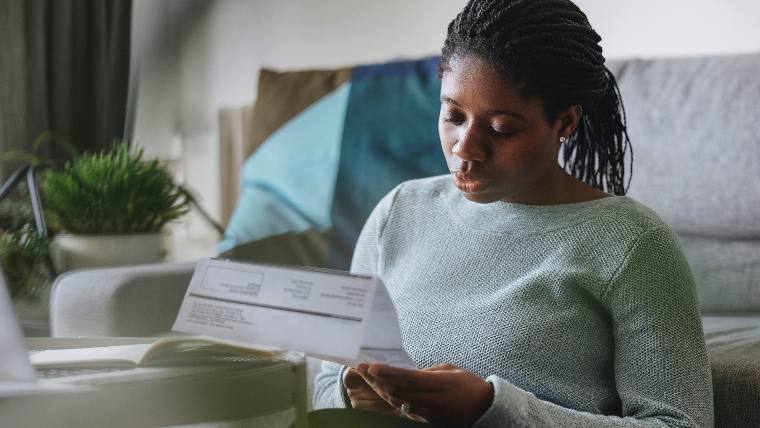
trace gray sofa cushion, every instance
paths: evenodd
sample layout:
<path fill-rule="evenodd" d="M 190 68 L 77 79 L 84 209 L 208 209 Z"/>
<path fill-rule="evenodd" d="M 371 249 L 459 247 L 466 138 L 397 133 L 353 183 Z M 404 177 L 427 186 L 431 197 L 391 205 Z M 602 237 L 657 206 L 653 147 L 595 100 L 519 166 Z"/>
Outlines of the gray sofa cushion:
<path fill-rule="evenodd" d="M 684 235 L 680 237 L 694 276 L 700 304 L 703 311 L 752 311 L 760 308 L 760 240 L 722 239 Z"/>
<path fill-rule="evenodd" d="M 705 313 L 702 318 L 705 341 L 711 360 L 732 361 L 753 361 L 760 362 L 760 313 Z"/>
<path fill-rule="evenodd" d="M 709 351 L 712 371 L 715 417 L 716 427 L 760 427 L 760 363 L 760 314 L 719 314 L 713 313 L 703 315 L 703 325 L 706 343 Z"/>
<path fill-rule="evenodd" d="M 718 57 L 646 60 L 633 60 L 611 64 L 615 68 L 628 119 L 630 137 L 634 146 L 634 174 L 630 195 L 655 209 L 676 231 L 684 234 L 739 239 L 760 238 L 760 191 L 755 174 L 760 168 L 760 110 L 756 107 L 760 99 L 760 54 Z"/>
<path fill-rule="evenodd" d="M 756 108 L 760 97 L 760 54 L 715 57 L 617 61 L 607 65 L 617 77 L 627 114 L 629 134 L 634 148 L 634 170 L 629 195 L 654 209 L 680 236 L 696 274 L 703 310 L 760 310 L 760 278 L 757 274 L 760 252 L 751 250 L 760 246 L 760 188 L 756 175 L 760 168 L 760 109 Z M 710 260 L 702 245 L 725 252 L 715 260 Z"/>
<path fill-rule="evenodd" d="M 738 428 L 743 427 L 752 428 L 760 426 L 760 374 L 760 364 L 756 361 L 727 361 L 719 360 L 712 360 L 713 388 L 715 408 L 715 427 Z"/>

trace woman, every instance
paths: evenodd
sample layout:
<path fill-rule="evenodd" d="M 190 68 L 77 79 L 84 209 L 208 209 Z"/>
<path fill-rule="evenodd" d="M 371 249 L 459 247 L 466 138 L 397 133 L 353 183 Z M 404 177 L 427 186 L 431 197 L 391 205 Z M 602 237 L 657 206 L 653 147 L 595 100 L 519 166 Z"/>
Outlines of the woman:
<path fill-rule="evenodd" d="M 360 235 L 351 270 L 381 276 L 398 308 L 405 348 L 421 370 L 406 370 L 380 365 L 346 368 L 326 362 L 316 382 L 316 407 L 351 406 L 453 426 L 504 427 L 559 426 L 711 426 L 713 418 L 711 380 L 692 276 L 675 234 L 652 211 L 625 196 L 624 161 L 628 141 L 622 104 L 613 75 L 605 67 L 598 36 L 590 26 L 585 15 L 569 0 L 471 0 L 449 26 L 440 65 L 442 83 L 439 134 L 451 175 L 404 182 L 379 202 Z M 561 149 L 565 168 L 556 162 Z"/>

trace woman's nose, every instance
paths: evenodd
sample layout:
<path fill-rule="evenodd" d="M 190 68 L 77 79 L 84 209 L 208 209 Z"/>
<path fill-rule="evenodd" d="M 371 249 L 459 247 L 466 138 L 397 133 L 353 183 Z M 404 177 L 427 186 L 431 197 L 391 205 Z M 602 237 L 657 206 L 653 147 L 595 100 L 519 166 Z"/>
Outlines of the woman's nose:
<path fill-rule="evenodd" d="M 481 139 L 478 136 L 477 130 L 472 126 L 465 128 L 463 128 L 455 145 L 451 149 L 453 154 L 465 161 L 484 161 L 486 157 L 486 152 Z"/>

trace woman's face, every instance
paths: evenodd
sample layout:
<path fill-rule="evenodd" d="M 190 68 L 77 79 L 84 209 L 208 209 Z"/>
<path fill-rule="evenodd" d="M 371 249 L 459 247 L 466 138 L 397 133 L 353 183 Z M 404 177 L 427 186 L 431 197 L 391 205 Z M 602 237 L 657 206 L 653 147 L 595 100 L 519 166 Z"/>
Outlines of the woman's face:
<path fill-rule="evenodd" d="M 517 86 L 500 78 L 489 64 L 477 56 L 451 58 L 448 70 L 442 74 L 441 105 L 438 128 L 443 151 L 455 184 L 468 200 L 481 203 L 488 203 L 501 200 L 510 202 L 541 203 L 541 194 L 551 193 L 567 176 L 558 163 L 559 137 L 568 137 L 577 124 L 580 108 L 571 108 L 561 114 L 555 125 L 547 122 L 540 100 L 523 98 Z"/>

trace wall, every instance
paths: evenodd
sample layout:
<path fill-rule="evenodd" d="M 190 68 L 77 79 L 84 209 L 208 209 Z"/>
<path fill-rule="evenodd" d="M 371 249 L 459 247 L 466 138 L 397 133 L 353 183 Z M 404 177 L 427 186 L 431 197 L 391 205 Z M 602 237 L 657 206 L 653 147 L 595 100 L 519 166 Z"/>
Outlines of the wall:
<path fill-rule="evenodd" d="M 149 154 L 170 160 L 178 176 L 197 192 L 212 215 L 219 217 L 218 187 L 217 114 L 219 108 L 250 103 L 254 99 L 257 71 L 262 66 L 284 69 L 327 67 L 433 54 L 439 52 L 447 24 L 464 4 L 465 0 L 386 0 L 382 2 L 363 0 L 294 0 L 278 1 L 256 0 L 135 0 L 133 16 L 133 81 L 137 88 L 134 92 L 134 138 Z M 592 25 L 603 38 L 602 44 L 606 58 L 680 56 L 760 51 L 760 0 L 576 0 L 579 7 L 586 12 Z M 217 236 L 196 217 L 191 217 L 175 232 L 181 240 L 196 244 L 181 246 L 187 251 L 176 258 L 189 258 L 212 252 Z"/>

